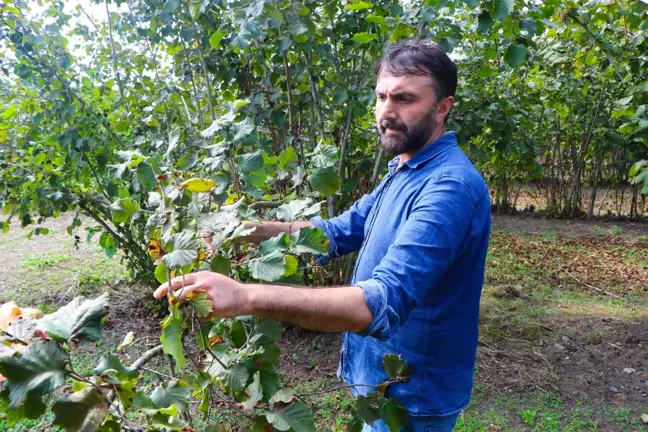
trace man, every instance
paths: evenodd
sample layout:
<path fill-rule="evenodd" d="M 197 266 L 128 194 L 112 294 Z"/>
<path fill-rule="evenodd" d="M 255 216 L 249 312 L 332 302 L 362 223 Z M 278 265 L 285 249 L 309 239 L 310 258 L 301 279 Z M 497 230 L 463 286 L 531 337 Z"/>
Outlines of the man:
<path fill-rule="evenodd" d="M 453 105 L 457 81 L 456 67 L 439 46 L 419 41 L 390 45 L 376 68 L 376 119 L 383 149 L 396 156 L 389 164 L 389 172 L 373 193 L 364 196 L 343 214 L 330 220 L 317 218 L 292 224 L 292 231 L 313 225 L 322 229 L 330 241 L 330 258 L 360 250 L 351 286 L 315 289 L 240 283 L 219 274 L 200 272 L 187 276 L 184 294 L 196 289 L 207 291 L 213 301 L 213 316 L 226 317 L 253 315 L 272 318 L 316 330 L 344 333 L 338 374 L 349 384 L 377 384 L 387 379 L 381 365 L 384 354 L 400 354 L 414 372 L 408 382 L 392 384 L 388 389 L 388 396 L 396 396 L 407 408 L 411 418 L 405 430 L 422 431 L 451 431 L 461 410 L 468 405 L 471 391 L 478 334 L 478 314 L 490 228 L 490 199 L 484 181 L 457 145 L 454 132 L 445 132 L 445 123 Z M 290 223 L 270 222 L 259 225 L 249 240 L 260 241 L 291 230 Z M 380 421 L 364 430 L 387 431 L 385 424 Z M 158 299 L 166 294 L 166 283 L 154 293 Z M 174 290 L 181 286 L 178 278 L 171 283 Z"/>

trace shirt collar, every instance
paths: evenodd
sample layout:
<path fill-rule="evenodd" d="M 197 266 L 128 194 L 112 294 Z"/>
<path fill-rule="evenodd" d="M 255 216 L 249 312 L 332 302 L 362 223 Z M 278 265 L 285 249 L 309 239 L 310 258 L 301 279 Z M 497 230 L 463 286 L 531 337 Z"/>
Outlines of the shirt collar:
<path fill-rule="evenodd" d="M 456 135 L 454 131 L 449 131 L 436 140 L 426 145 L 420 150 L 410 159 L 402 164 L 411 169 L 416 169 L 429 161 L 448 148 L 457 145 Z M 388 164 L 389 173 L 393 173 L 398 168 L 399 162 L 399 156 L 395 156 Z"/>

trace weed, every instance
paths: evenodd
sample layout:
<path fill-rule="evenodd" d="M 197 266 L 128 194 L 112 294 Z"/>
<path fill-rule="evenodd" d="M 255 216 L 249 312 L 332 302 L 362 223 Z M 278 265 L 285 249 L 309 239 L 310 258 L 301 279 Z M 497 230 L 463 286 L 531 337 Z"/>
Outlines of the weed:
<path fill-rule="evenodd" d="M 42 253 L 40 254 L 27 254 L 27 255 L 23 264 L 23 267 L 27 269 L 38 270 L 50 267 L 54 267 L 63 262 L 69 261 L 72 258 L 68 255 L 66 255 L 55 253 Z"/>

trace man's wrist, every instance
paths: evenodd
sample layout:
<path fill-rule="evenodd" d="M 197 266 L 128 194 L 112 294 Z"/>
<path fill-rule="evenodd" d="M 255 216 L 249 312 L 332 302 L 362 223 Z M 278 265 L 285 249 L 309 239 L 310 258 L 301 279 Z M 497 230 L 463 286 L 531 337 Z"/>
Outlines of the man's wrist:
<path fill-rule="evenodd" d="M 242 311 L 241 315 L 250 315 L 259 316 L 258 313 L 259 291 L 257 286 L 250 284 L 241 283 L 242 293 L 243 293 L 242 306 Z"/>

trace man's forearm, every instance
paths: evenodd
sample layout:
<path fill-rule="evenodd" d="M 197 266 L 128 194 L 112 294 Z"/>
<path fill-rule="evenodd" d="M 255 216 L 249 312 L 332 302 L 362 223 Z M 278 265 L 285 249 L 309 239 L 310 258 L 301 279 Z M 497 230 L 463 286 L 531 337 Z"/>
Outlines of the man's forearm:
<path fill-rule="evenodd" d="M 248 314 L 292 323 L 305 328 L 321 331 L 336 332 L 358 332 L 367 328 L 373 319 L 372 314 L 366 304 L 363 291 L 360 287 L 308 288 L 299 288 L 287 286 L 281 286 L 254 284 L 247 284 L 248 298 Z"/>
<path fill-rule="evenodd" d="M 239 237 L 234 241 L 243 242 L 259 243 L 276 236 L 283 232 L 289 235 L 296 232 L 305 227 L 313 226 L 311 222 L 303 220 L 299 220 L 291 223 L 285 222 L 265 222 L 261 223 L 249 222 L 243 222 L 247 228 L 256 228 L 254 232 L 246 236 Z M 211 254 L 215 250 L 212 248 L 213 234 L 205 232 L 202 235 L 202 242 L 206 248 Z"/>
<path fill-rule="evenodd" d="M 249 228 L 254 227 L 255 231 L 251 234 L 240 238 L 241 241 L 246 241 L 254 243 L 258 243 L 276 236 L 282 233 L 285 233 L 289 235 L 299 231 L 301 228 L 313 226 L 311 222 L 303 220 L 298 220 L 291 223 L 287 222 L 279 222 L 271 221 L 259 223 L 251 222 L 244 222 L 245 226 Z"/>

